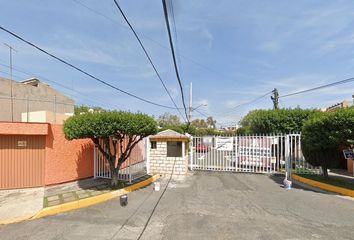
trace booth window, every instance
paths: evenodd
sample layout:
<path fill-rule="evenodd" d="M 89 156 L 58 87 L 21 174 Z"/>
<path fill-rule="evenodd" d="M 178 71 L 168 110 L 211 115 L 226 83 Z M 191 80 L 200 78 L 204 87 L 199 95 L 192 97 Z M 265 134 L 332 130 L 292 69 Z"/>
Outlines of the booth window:
<path fill-rule="evenodd" d="M 155 141 L 151 141 L 151 149 L 157 149 L 157 142 Z"/>
<path fill-rule="evenodd" d="M 167 144 L 167 157 L 182 157 L 182 142 L 168 141 Z"/>

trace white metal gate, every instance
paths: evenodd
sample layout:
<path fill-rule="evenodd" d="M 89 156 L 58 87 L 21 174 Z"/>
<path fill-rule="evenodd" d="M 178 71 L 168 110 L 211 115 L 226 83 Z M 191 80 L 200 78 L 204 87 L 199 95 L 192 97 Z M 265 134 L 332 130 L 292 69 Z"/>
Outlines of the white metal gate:
<path fill-rule="evenodd" d="M 131 182 L 130 183 L 136 179 L 146 175 L 147 174 L 146 159 L 146 143 L 145 139 L 138 143 L 134 148 L 131 153 L 130 157 L 124 162 L 119 171 L 119 180 L 127 182 Z M 94 178 L 106 178 L 111 179 L 111 173 L 108 161 L 104 157 L 102 153 L 95 148 L 94 149 Z"/>
<path fill-rule="evenodd" d="M 191 170 L 229 171 L 240 172 L 265 173 L 271 173 L 275 171 L 281 171 L 290 170 L 297 173 L 311 173 L 318 172 L 318 168 L 315 168 L 305 161 L 301 149 L 301 134 L 278 135 L 270 134 L 268 135 L 256 135 L 234 136 L 200 136 L 192 137 L 190 143 L 190 153 L 189 166 Z"/>

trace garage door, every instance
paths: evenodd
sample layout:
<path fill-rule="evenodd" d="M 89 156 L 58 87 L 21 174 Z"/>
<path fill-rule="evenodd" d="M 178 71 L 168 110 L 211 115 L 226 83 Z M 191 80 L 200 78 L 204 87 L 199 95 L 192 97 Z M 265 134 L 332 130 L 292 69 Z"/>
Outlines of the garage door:
<path fill-rule="evenodd" d="M 45 151 L 45 136 L 30 136 L 8 135 L 0 135 L 0 189 L 5 189 L 22 188 L 44 186 L 44 173 Z"/>

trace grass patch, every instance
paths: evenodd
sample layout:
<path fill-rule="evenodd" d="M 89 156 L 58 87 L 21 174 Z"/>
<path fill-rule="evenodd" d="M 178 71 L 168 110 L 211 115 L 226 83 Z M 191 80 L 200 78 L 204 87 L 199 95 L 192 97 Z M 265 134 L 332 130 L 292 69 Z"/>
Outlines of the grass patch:
<path fill-rule="evenodd" d="M 340 187 L 351 190 L 354 190 L 354 185 L 348 182 L 338 179 L 331 177 L 327 178 L 329 179 L 324 179 L 322 175 L 308 174 L 296 174 L 302 177 L 320 182 L 328 184 L 335 186 Z"/>

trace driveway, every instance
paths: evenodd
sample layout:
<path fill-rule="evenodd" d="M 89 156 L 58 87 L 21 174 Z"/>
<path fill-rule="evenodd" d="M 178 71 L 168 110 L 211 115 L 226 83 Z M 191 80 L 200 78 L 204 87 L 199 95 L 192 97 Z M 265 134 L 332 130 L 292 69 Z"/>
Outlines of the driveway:
<path fill-rule="evenodd" d="M 289 190 L 281 188 L 280 183 L 283 177 L 275 176 L 237 173 L 197 172 L 182 181 L 172 181 L 154 214 L 141 239 L 354 239 L 354 201 L 348 198 L 296 188 Z M 11 225 L 0 226 L 0 239 L 95 239 L 137 239 L 143 228 L 162 191 L 152 192 L 152 186 L 148 187 L 129 194 L 129 203 L 127 207 L 120 207 L 118 199 L 69 213 Z M 166 181 L 162 182 L 162 190 Z"/>

